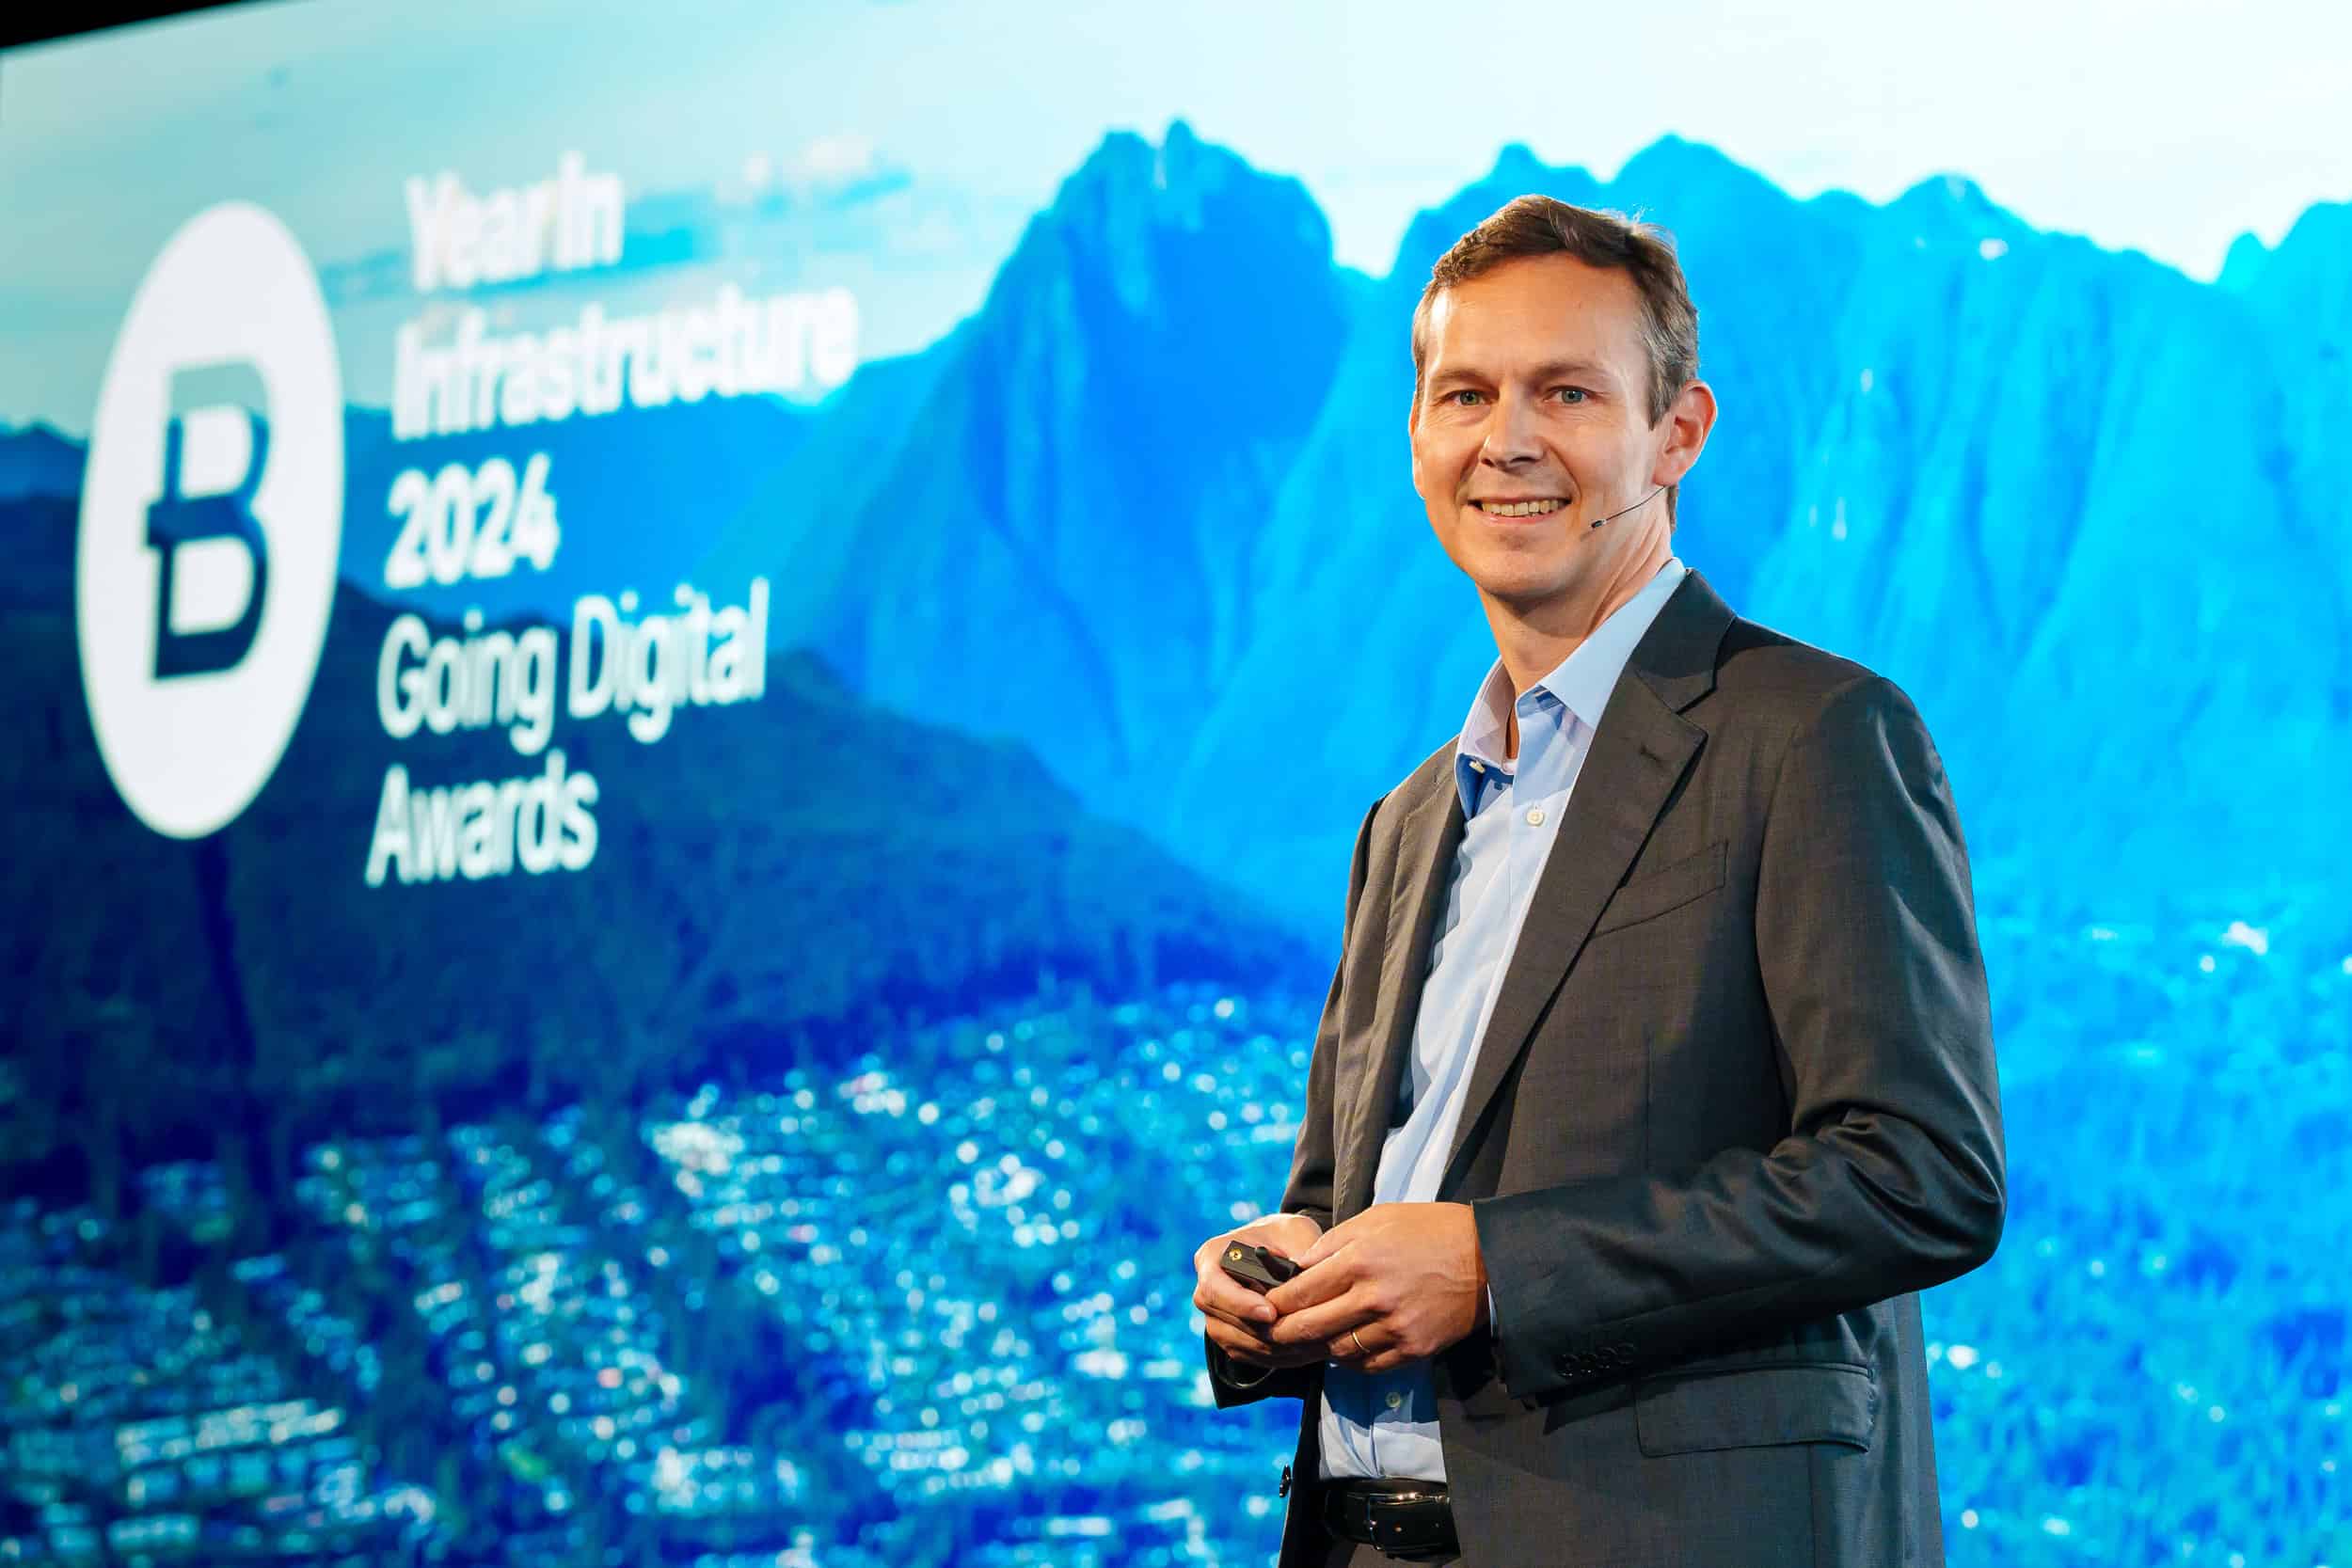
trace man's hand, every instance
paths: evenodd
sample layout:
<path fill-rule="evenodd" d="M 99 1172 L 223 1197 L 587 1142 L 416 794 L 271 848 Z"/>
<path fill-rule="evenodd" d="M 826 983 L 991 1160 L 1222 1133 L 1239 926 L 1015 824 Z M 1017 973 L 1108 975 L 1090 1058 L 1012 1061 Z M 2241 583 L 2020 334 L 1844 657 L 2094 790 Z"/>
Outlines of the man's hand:
<path fill-rule="evenodd" d="M 1266 1331 L 1276 1316 L 1265 1296 L 1226 1275 L 1219 1261 L 1229 1242 L 1237 1239 L 1263 1245 L 1295 1259 L 1316 1244 L 1323 1233 L 1316 1221 L 1304 1215 L 1281 1214 L 1263 1218 L 1233 1231 L 1212 1237 L 1195 1252 L 1197 1285 L 1192 1303 L 1205 1316 L 1207 1337 L 1235 1361 L 1254 1366 L 1288 1367 L 1318 1364 L 1326 1358 L 1321 1346 L 1278 1346 L 1268 1341 Z"/>
<path fill-rule="evenodd" d="M 1472 1211 L 1466 1203 L 1407 1203 L 1378 1204 L 1332 1228 L 1303 1253 L 1293 1254 L 1303 1273 L 1265 1294 L 1264 1303 L 1279 1315 L 1266 1332 L 1275 1348 L 1308 1347 L 1313 1360 L 1328 1358 L 1372 1373 L 1436 1354 L 1486 1323 L 1486 1276 Z"/>

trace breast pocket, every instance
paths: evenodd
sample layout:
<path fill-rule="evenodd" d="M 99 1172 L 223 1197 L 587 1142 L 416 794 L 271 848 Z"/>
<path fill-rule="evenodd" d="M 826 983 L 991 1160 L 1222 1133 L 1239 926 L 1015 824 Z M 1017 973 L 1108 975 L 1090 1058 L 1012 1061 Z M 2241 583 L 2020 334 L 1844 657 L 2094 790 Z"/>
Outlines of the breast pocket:
<path fill-rule="evenodd" d="M 1595 937 L 1667 913 L 1723 887 L 1727 879 L 1728 841 L 1717 841 L 1692 854 L 1661 868 L 1644 873 L 1619 887 L 1603 911 L 1594 929 Z"/>

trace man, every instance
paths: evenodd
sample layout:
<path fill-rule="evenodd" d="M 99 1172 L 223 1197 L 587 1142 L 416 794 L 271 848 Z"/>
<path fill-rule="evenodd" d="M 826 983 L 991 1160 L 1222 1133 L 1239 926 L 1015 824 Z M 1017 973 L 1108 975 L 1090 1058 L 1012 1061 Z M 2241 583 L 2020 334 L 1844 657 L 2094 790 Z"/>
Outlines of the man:
<path fill-rule="evenodd" d="M 1648 225 L 1526 196 L 1472 230 L 1437 264 L 1413 324 L 1412 474 L 1440 546 L 1476 587 L 1500 655 L 1459 733 L 1371 808 L 1355 843 L 1342 956 L 1323 1013 L 1282 1212 L 1201 1244 L 1196 1292 L 1218 1404 L 1291 1395 L 1304 1402 L 1280 1565 L 1412 1561 L 1636 1568 L 1883 1568 L 1944 1560 L 1917 1291 L 1984 1262 L 2002 1231 L 2006 1178 L 1995 1069 L 1965 847 L 1938 753 L 1903 692 L 1861 666 L 1740 618 L 1671 551 L 1677 488 L 1701 454 L 1717 410 L 1696 370 L 1696 321 L 1670 240 Z M 1227 1276 L 1220 1260 L 1236 1237 L 1293 1259 L 1304 1271 L 1261 1296 Z"/>

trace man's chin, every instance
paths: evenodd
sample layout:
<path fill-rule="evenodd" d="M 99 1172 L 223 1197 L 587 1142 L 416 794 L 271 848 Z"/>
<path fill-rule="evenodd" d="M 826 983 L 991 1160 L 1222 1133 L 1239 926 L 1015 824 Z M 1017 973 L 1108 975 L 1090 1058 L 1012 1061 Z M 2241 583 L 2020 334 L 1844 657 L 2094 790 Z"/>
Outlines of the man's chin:
<path fill-rule="evenodd" d="M 1556 601 L 1575 589 L 1579 575 L 1564 567 L 1534 568 L 1528 563 L 1520 563 L 1514 569 L 1485 570 L 1472 577 L 1485 598 L 1516 610 L 1530 610 Z"/>

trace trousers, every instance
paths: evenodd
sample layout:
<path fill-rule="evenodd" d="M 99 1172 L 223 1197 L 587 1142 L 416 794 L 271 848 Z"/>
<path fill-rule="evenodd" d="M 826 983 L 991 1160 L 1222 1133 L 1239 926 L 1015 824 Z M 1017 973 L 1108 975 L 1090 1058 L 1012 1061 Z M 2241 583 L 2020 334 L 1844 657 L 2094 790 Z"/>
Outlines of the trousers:
<path fill-rule="evenodd" d="M 1345 1568 L 1468 1568 L 1460 1557 L 1426 1560 L 1408 1565 L 1385 1554 L 1373 1544 L 1352 1542 L 1352 1551 L 1345 1560 Z"/>

